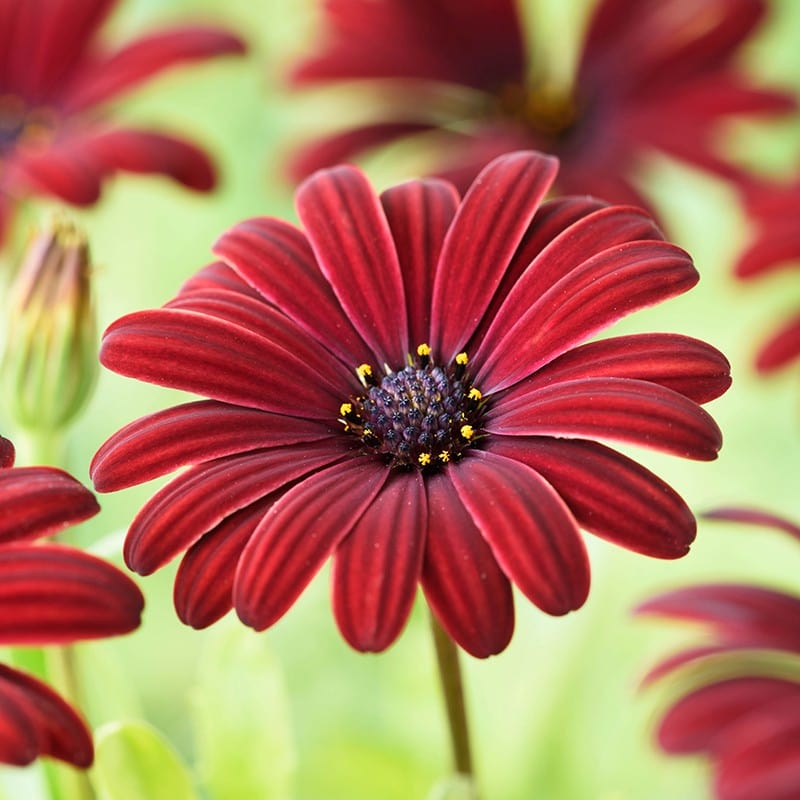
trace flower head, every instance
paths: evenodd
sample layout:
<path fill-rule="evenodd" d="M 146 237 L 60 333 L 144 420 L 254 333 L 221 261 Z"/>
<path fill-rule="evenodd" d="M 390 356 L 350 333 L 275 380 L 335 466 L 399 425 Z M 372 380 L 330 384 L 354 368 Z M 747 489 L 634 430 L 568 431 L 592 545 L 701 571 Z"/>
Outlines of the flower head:
<path fill-rule="evenodd" d="M 0 644 L 32 646 L 59 644 L 126 633 L 138 627 L 144 599 L 135 584 L 118 569 L 95 557 L 69 546 L 35 541 L 93 516 L 100 509 L 92 493 L 64 471 L 46 467 L 13 467 L 14 450 L 10 442 L 0 436 Z M 40 756 L 51 756 L 85 768 L 91 763 L 93 754 L 91 737 L 83 721 L 71 707 L 44 683 L 12 668 L 0 664 L 0 761 L 21 766 Z"/>
<path fill-rule="evenodd" d="M 732 180 L 740 175 L 714 145 L 720 122 L 733 116 L 777 113 L 794 107 L 788 96 L 756 88 L 734 63 L 740 49 L 756 29 L 767 9 L 764 0 L 600 0 L 591 17 L 573 79 L 557 75 L 552 64 L 544 63 L 541 48 L 527 46 L 515 0 L 467 0 L 456 4 L 430 0 L 330 0 L 322 4 L 326 38 L 316 52 L 298 64 L 293 73 L 294 85 L 330 84 L 346 80 L 369 82 L 380 92 L 379 117 L 320 139 L 300 151 L 293 170 L 300 176 L 394 141 L 415 137 L 434 153 L 435 172 L 464 188 L 487 162 L 502 153 L 528 147 L 557 155 L 563 164 L 558 187 L 565 193 L 589 193 L 617 202 L 645 205 L 636 176 L 650 152 L 659 151 Z"/>
<path fill-rule="evenodd" d="M 653 669 L 647 677 L 647 683 L 674 674 L 683 677 L 684 692 L 663 715 L 657 733 L 659 745 L 670 754 L 703 754 L 712 761 L 715 795 L 720 800 L 789 800 L 800 794 L 800 596 L 768 588 L 737 584 L 711 584 L 685 588 L 653 598 L 640 606 L 637 612 L 706 625 L 710 639 L 702 645 L 679 652 Z M 800 539 L 800 527 L 776 515 L 750 509 L 720 509 L 709 516 L 770 527 Z"/>
<path fill-rule="evenodd" d="M 579 527 L 646 554 L 670 559 L 685 554 L 696 530 L 693 517 L 679 495 L 649 471 L 594 439 L 622 440 L 698 459 L 714 459 L 721 442 L 718 427 L 699 405 L 724 392 L 730 381 L 725 357 L 703 342 L 672 334 L 644 334 L 580 343 L 630 312 L 688 290 L 698 278 L 688 254 L 667 242 L 644 212 L 579 196 L 541 203 L 557 172 L 556 159 L 522 151 L 502 157 L 486 167 L 462 201 L 451 184 L 436 179 L 403 183 L 377 196 L 359 169 L 345 166 L 317 173 L 297 190 L 297 208 L 304 230 L 272 218 L 251 219 L 232 228 L 214 246 L 219 261 L 198 272 L 164 308 L 130 314 L 108 327 L 101 348 L 101 363 L 121 374 L 207 396 L 135 421 L 110 438 L 96 454 L 91 471 L 98 491 L 116 490 L 191 465 L 145 504 L 128 531 L 124 557 L 135 571 L 148 574 L 185 550 L 175 587 L 176 610 L 185 622 L 202 628 L 234 608 L 245 623 L 262 630 L 282 616 L 329 556 L 333 556 L 333 611 L 344 637 L 359 650 L 383 650 L 397 637 L 409 613 L 418 582 L 447 633 L 471 654 L 486 656 L 504 649 L 513 632 L 512 581 L 538 607 L 557 616 L 583 605 L 589 588 L 589 566 Z"/>
<path fill-rule="evenodd" d="M 164 174 L 195 190 L 208 191 L 214 184 L 214 168 L 204 152 L 183 139 L 155 131 L 113 126 L 101 112 L 104 105 L 173 64 L 243 51 L 242 41 L 224 30 L 196 25 L 155 32 L 112 50 L 99 40 L 99 29 L 118 1 L 105 0 L 0 0 L 0 138 L 0 242 L 15 198 L 30 195 L 51 195 L 69 204 L 86 205 L 97 201 L 103 179 L 117 171 Z"/>

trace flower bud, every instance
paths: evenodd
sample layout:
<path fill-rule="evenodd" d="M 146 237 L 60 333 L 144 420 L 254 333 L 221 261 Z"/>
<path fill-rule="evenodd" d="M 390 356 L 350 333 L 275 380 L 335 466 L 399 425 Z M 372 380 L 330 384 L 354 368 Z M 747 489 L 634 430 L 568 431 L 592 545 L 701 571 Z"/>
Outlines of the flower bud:
<path fill-rule="evenodd" d="M 96 321 L 91 294 L 88 244 L 85 236 L 68 221 L 59 217 L 52 220 L 46 229 L 34 235 L 10 292 L 5 347 L 0 375 L 5 409 L 10 419 L 26 429 L 44 432 L 59 430 L 71 421 L 89 397 L 97 375 Z"/>

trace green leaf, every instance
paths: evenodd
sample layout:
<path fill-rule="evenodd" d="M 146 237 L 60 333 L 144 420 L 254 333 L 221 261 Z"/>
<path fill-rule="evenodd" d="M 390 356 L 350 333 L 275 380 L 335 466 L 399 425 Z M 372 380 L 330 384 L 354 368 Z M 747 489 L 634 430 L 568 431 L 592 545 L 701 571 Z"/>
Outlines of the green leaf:
<path fill-rule="evenodd" d="M 266 635 L 252 632 L 238 624 L 227 626 L 223 624 L 214 629 L 200 664 L 193 702 L 198 772 L 212 800 L 287 800 L 291 795 L 291 779 L 295 761 L 291 735 L 288 697 L 280 667 L 268 648 Z"/>
<path fill-rule="evenodd" d="M 135 721 L 109 723 L 101 727 L 95 735 L 96 755 L 92 776 L 94 785 L 103 800 L 198 800 L 190 774 L 173 747 L 156 729 L 146 723 Z"/>

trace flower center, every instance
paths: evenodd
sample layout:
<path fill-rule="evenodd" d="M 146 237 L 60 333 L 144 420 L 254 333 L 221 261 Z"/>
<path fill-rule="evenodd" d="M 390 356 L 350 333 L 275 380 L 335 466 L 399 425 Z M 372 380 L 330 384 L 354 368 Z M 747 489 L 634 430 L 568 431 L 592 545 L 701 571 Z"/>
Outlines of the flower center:
<path fill-rule="evenodd" d="M 498 113 L 504 117 L 510 117 L 521 122 L 527 127 L 545 136 L 557 138 L 568 132 L 578 118 L 578 109 L 575 101 L 569 93 L 548 83 L 543 83 L 535 86 L 527 86 L 520 84 L 509 84 L 503 87 L 498 95 Z"/>
<path fill-rule="evenodd" d="M 389 372 L 379 381 L 368 364 L 358 366 L 357 373 L 365 388 L 364 393 L 342 404 L 340 421 L 346 432 L 358 438 L 366 451 L 383 455 L 391 466 L 403 468 L 415 467 L 421 470 L 433 470 L 461 457 L 464 451 L 481 437 L 481 423 L 485 408 L 481 393 L 468 379 L 466 353 L 460 353 L 449 366 L 441 366 L 432 362 L 429 345 L 423 344 L 417 348 L 416 358 L 409 356 L 409 364 L 401 370 Z"/>
<path fill-rule="evenodd" d="M 55 125 L 55 114 L 45 107 L 29 109 L 23 100 L 15 95 L 0 95 L 0 156 L 12 150 L 16 144 L 22 141 L 32 145 L 46 143 L 52 135 Z"/>

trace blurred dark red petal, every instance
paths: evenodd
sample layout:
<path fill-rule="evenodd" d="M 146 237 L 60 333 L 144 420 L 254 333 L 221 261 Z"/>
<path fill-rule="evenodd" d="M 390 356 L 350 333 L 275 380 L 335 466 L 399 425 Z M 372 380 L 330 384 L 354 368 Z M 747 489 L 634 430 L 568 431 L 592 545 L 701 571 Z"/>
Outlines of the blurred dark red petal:
<path fill-rule="evenodd" d="M 588 595 L 590 581 L 588 556 L 574 518 L 556 491 L 535 471 L 520 462 L 488 452 L 475 451 L 448 471 L 459 497 L 494 554 L 502 570 L 530 601 L 548 614 L 562 615 L 582 606 Z"/>
<path fill-rule="evenodd" d="M 688 648 L 678 652 L 659 662 L 647 672 L 641 681 L 641 686 L 646 687 L 689 664 L 713 656 L 745 648 L 730 644 L 715 644 Z"/>
<path fill-rule="evenodd" d="M 696 522 L 688 506 L 668 484 L 629 458 L 596 442 L 545 437 L 493 436 L 490 445 L 491 451 L 527 464 L 539 473 L 560 494 L 582 528 L 623 547 L 652 557 L 673 559 L 685 555 L 695 537 Z"/>
<path fill-rule="evenodd" d="M 514 627 L 514 612 L 511 585 L 463 504 L 448 477 L 443 474 L 433 474 L 426 479 L 428 502 L 428 525 L 421 582 L 427 601 L 436 617 L 450 637 L 466 651 L 477 658 L 484 658 L 504 651 L 512 636 Z"/>
<path fill-rule="evenodd" d="M 427 521 L 425 486 L 420 473 L 415 470 L 410 473 L 394 473 L 337 549 L 334 557 L 332 577 L 332 601 L 334 614 L 340 631 L 351 646 L 362 652 L 381 652 L 395 641 L 405 624 L 413 604 L 422 567 Z"/>
<path fill-rule="evenodd" d="M 277 489 L 341 458 L 348 451 L 334 441 L 298 444 L 222 458 L 189 468 L 156 493 L 141 509 L 131 524 L 124 546 L 125 561 L 130 568 L 143 575 L 153 572 L 216 526 L 229 515 L 257 501 Z"/>
<path fill-rule="evenodd" d="M 649 382 L 622 378 L 585 378 L 534 388 L 514 389 L 499 399 L 487 417 L 484 428 L 492 434 L 542 436 L 542 435 L 620 440 L 694 459 L 709 460 L 715 459 L 722 444 L 721 432 L 711 416 L 697 404 L 674 391 Z"/>
<path fill-rule="evenodd" d="M 148 481 L 174 471 L 180 467 L 253 450 L 319 440 L 329 437 L 332 432 L 324 422 L 280 415 L 209 400 L 188 403 L 162 410 L 136 420 L 120 429 L 99 448 L 91 463 L 90 474 L 97 491 L 110 492 Z"/>
<path fill-rule="evenodd" d="M 0 435 L 0 469 L 9 468 L 13 466 L 15 458 L 15 450 L 12 442 Z"/>
<path fill-rule="evenodd" d="M 636 379 L 655 383 L 677 392 L 697 403 L 706 403 L 723 394 L 731 384 L 730 365 L 724 355 L 705 342 L 677 334 L 648 333 L 609 338 L 583 345 L 568 351 L 511 389 L 508 396 L 525 393 L 531 389 L 574 379 L 599 377 Z"/>
<path fill-rule="evenodd" d="M 697 283 L 698 275 L 689 256 L 679 248 L 661 241 L 635 241 L 612 247 L 586 259 L 577 251 L 570 260 L 579 264 L 542 293 L 537 285 L 526 284 L 522 278 L 516 286 L 521 288 L 509 296 L 475 355 L 474 363 L 479 364 L 475 379 L 485 393 L 495 392 L 523 379 L 554 358 L 632 312 L 685 292 Z M 512 302 L 521 313 L 502 324 L 505 306 Z"/>
<path fill-rule="evenodd" d="M 64 471 L 49 467 L 16 467 L 0 471 L 0 542 L 49 536 L 69 526 L 94 516 L 100 509 L 93 493 Z"/>
<path fill-rule="evenodd" d="M 704 686 L 691 692 L 680 699 L 669 709 L 661 721 L 657 733 L 659 745 L 669 753 L 691 753 L 714 750 L 724 736 L 727 728 L 736 721 L 754 713 L 760 707 L 771 703 L 800 697 L 800 684 L 787 680 L 765 677 L 742 677 L 729 679 Z"/>
<path fill-rule="evenodd" d="M 341 541 L 349 534 L 380 491 L 388 476 L 388 470 L 371 458 L 347 460 L 315 473 L 286 492 L 270 509 L 248 543 L 240 559 L 234 585 L 234 607 L 242 622 L 257 630 L 264 630 L 283 616 Z"/>
<path fill-rule="evenodd" d="M 409 327 L 409 337 L 412 348 L 419 344 L 427 341 L 430 324 L 430 310 L 434 277 L 445 236 L 458 208 L 459 196 L 452 185 L 435 179 L 411 181 L 392 187 L 381 194 L 380 199 L 389 224 L 403 272 Z"/>
<path fill-rule="evenodd" d="M 197 629 L 207 628 L 232 609 L 234 577 L 240 556 L 255 529 L 275 499 L 272 495 L 268 497 L 231 515 L 189 547 L 181 562 L 175 578 L 173 597 L 176 611 L 182 622 Z"/>
<path fill-rule="evenodd" d="M 154 309 L 130 314 L 117 320 L 106 330 L 100 350 L 100 362 L 111 370 L 136 379 L 200 394 L 219 401 L 274 412 L 328 420 L 343 401 L 341 393 L 324 385 L 313 368 L 297 357 L 287 344 L 275 341 L 236 325 L 204 315 L 175 309 Z M 348 392 L 349 388 L 343 375 L 342 385 Z"/>
<path fill-rule="evenodd" d="M 773 214 L 762 222 L 754 240 L 741 254 L 735 266 L 735 274 L 738 278 L 747 279 L 753 278 L 778 269 L 794 266 L 800 258 L 800 235 L 794 213 L 787 218 Z M 800 207 L 800 185 L 795 191 L 796 197 L 785 198 L 786 207 L 793 210 Z M 784 195 L 789 193 L 781 186 L 776 186 L 775 191 Z M 753 211 L 753 217 L 759 212 Z"/>
<path fill-rule="evenodd" d="M 704 513 L 704 518 L 726 521 L 730 521 L 756 525 L 772 528 L 775 530 L 784 532 L 800 540 L 800 526 L 786 518 L 757 508 L 737 507 L 719 507 Z"/>
<path fill-rule="evenodd" d="M 99 638 L 130 632 L 139 625 L 144 600 L 137 586 L 116 567 L 87 553 L 62 545 L 50 544 L 13 543 L 0 546 L 0 643 L 19 645 L 63 644 L 79 640 Z"/>
<path fill-rule="evenodd" d="M 726 643 L 748 646 L 787 650 L 800 653 L 800 597 L 776 590 L 741 584 L 708 584 L 687 587 L 653 597 L 638 606 L 637 613 L 659 616 L 709 624 Z"/>
<path fill-rule="evenodd" d="M 483 170 L 463 199 L 444 242 L 433 287 L 431 318 L 431 346 L 443 363 L 449 363 L 467 342 L 481 320 L 542 200 L 555 179 L 559 162 L 554 158 L 533 152 L 517 152 L 505 156 L 493 162 Z"/>
<path fill-rule="evenodd" d="M 761 346 L 756 359 L 756 369 L 762 373 L 769 373 L 782 367 L 800 358 L 800 315 L 796 315 L 789 322 L 784 324 Z"/>
<path fill-rule="evenodd" d="M 75 711 L 50 688 L 35 678 L 0 664 L 0 762 L 21 766 L 29 764 L 39 755 L 50 756 L 82 768 L 88 767 L 93 761 L 93 748 L 91 736 L 85 724 Z"/>
<path fill-rule="evenodd" d="M 378 198 L 364 174 L 353 166 L 341 166 L 316 173 L 299 187 L 296 193 L 296 208 L 316 257 L 320 269 L 329 282 L 347 316 L 373 351 L 379 365 L 401 363 L 408 351 L 406 304 L 401 269 L 389 227 Z"/>
<path fill-rule="evenodd" d="M 64 104 L 70 113 L 90 107 L 116 96 L 145 81 L 154 75 L 177 64 L 200 60 L 224 54 L 239 54 L 245 51 L 245 44 L 240 38 L 220 28 L 195 26 L 158 31 L 141 37 L 113 52 L 90 61 L 70 87 Z"/>
<path fill-rule="evenodd" d="M 310 246 L 304 234 L 292 225 L 277 219 L 263 217 L 249 219 L 232 227 L 218 239 L 212 251 L 233 268 L 238 275 L 312 337 L 320 345 L 339 357 L 350 368 L 370 360 L 373 354 L 353 327 L 330 286 L 320 271 Z M 310 297 L 315 298 L 313 303 L 307 302 Z"/>

